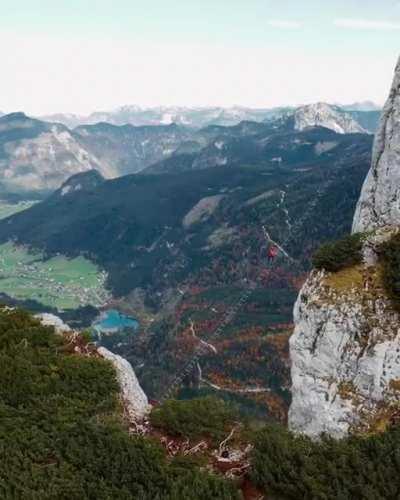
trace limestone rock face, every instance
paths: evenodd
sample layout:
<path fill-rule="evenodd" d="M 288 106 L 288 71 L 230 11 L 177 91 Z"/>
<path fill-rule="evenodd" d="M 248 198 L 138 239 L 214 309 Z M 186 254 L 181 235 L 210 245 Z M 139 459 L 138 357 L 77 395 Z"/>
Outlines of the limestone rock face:
<path fill-rule="evenodd" d="M 99 347 L 98 352 L 103 358 L 109 360 L 113 365 L 117 374 L 117 379 L 120 386 L 122 398 L 130 421 L 136 423 L 142 421 L 149 411 L 151 407 L 149 404 L 148 399 L 141 387 L 138 381 L 134 371 L 130 363 L 122 357 L 111 352 L 107 349 L 103 347 Z"/>
<path fill-rule="evenodd" d="M 301 291 L 295 306 L 295 330 L 290 342 L 290 350 L 292 366 L 292 389 L 293 399 L 289 414 L 290 429 L 315 437 L 323 433 L 339 438 L 354 430 L 373 428 L 383 418 L 390 418 L 390 409 L 400 398 L 400 316 L 393 309 L 380 286 L 379 276 L 375 268 L 368 267 L 344 272 L 335 277 L 337 284 L 328 273 L 314 271 Z M 344 289 L 339 280 L 350 281 Z"/>
<path fill-rule="evenodd" d="M 395 226 L 400 224 L 400 58 L 396 68 L 394 80 L 389 96 L 383 111 L 379 128 L 376 135 L 373 154 L 372 165 L 363 187 L 356 211 L 353 224 L 353 232 L 364 232 L 382 226 Z"/>
<path fill-rule="evenodd" d="M 301 290 L 294 309 L 295 329 L 290 342 L 290 350 L 292 366 L 292 402 L 289 413 L 289 426 L 294 431 L 317 437 L 323 432 L 338 438 L 355 431 L 372 431 L 382 429 L 397 415 L 400 398 L 400 317 L 387 295 L 382 282 L 382 270 L 378 262 L 379 245 L 400 231 L 400 65 L 399 61 L 390 95 L 383 112 L 380 127 L 375 141 L 372 165 L 362 190 L 354 218 L 353 232 L 367 232 L 362 251 L 363 263 L 334 273 L 314 270 Z"/>

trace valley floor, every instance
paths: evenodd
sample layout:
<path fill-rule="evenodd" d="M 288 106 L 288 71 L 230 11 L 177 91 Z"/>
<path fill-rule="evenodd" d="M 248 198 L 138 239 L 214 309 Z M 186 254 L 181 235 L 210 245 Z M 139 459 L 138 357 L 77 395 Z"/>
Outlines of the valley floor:
<path fill-rule="evenodd" d="M 74 309 L 88 305 L 98 307 L 104 304 L 109 298 L 109 294 L 105 288 L 106 274 L 99 270 L 97 266 L 83 257 L 69 259 L 63 256 L 58 256 L 45 260 L 44 255 L 37 251 L 33 253 L 24 247 L 8 242 L 0 246 L 0 292 L 14 299 L 22 301 L 27 300 L 33 300 L 42 304 L 59 310 Z"/>

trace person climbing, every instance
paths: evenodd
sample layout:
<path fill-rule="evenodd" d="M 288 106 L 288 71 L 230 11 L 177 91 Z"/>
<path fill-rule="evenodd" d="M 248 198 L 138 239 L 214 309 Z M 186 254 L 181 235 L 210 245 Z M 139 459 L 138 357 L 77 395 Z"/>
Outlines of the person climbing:
<path fill-rule="evenodd" d="M 278 248 L 276 245 L 272 244 L 269 248 L 267 254 L 268 259 L 268 263 L 272 263 L 278 254 Z"/>

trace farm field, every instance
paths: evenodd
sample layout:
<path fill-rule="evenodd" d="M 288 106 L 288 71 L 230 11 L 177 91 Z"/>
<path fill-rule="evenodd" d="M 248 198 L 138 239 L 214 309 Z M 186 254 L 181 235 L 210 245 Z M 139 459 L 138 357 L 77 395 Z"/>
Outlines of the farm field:
<path fill-rule="evenodd" d="M 97 307 L 105 303 L 109 299 L 109 294 L 105 288 L 106 273 L 102 271 L 94 264 L 83 257 L 68 259 L 62 255 L 43 261 L 43 255 L 39 252 L 33 253 L 24 247 L 8 242 L 0 246 L 0 292 L 18 300 L 34 300 L 46 306 L 50 306 L 59 310 L 74 309 L 82 306 L 91 305 Z"/>

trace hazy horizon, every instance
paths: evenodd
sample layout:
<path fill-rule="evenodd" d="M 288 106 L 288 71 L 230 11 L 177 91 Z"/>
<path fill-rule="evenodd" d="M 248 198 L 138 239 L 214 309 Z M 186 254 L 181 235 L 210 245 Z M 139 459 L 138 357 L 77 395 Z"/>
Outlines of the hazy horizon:
<path fill-rule="evenodd" d="M 231 106 L 192 106 L 188 105 L 170 106 L 161 104 L 152 106 L 141 106 L 137 104 L 127 104 L 108 109 L 95 109 L 87 113 L 77 113 L 66 111 L 57 111 L 49 113 L 35 114 L 31 114 L 22 109 L 18 109 L 7 111 L 0 109 L 0 113 L 4 113 L 4 115 L 21 112 L 28 116 L 37 117 L 48 117 L 60 115 L 68 116 L 69 115 L 84 118 L 96 113 L 108 113 L 117 111 L 124 108 L 137 108 L 144 111 L 148 110 L 167 109 L 172 109 L 172 108 L 184 110 L 184 109 L 191 110 L 226 109 L 224 110 L 236 109 L 253 110 L 255 111 L 276 109 L 288 107 L 299 107 L 305 105 L 304 103 L 298 103 L 300 104 L 289 106 L 275 106 L 267 108 L 243 106 L 239 104 L 235 104 Z M 384 103 L 377 103 L 370 100 L 365 100 L 346 103 L 326 103 L 335 106 L 349 106 L 357 104 L 370 104 L 382 108 Z"/>

